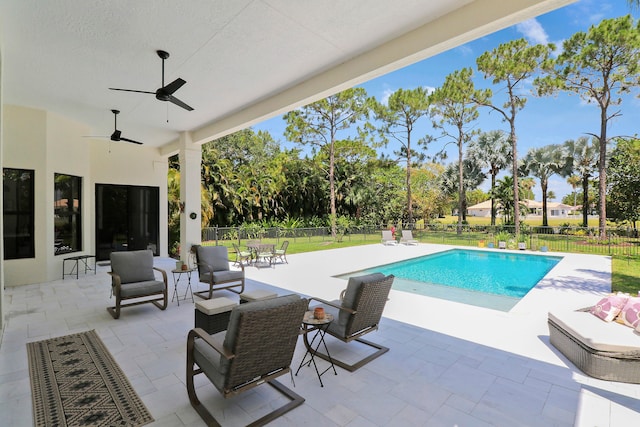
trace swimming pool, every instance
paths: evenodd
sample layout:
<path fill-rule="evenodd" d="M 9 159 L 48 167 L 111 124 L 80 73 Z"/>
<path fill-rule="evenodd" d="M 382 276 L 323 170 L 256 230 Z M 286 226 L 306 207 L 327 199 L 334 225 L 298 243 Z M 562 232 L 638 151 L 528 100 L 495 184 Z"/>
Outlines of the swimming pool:
<path fill-rule="evenodd" d="M 338 276 L 344 278 L 374 272 L 381 272 L 387 275 L 392 273 L 395 277 L 393 289 L 505 311 L 509 310 L 537 284 L 562 258 L 556 256 L 532 255 L 509 252 L 487 251 L 460 249 L 454 249 L 434 254 L 379 266 L 369 269 Z"/>

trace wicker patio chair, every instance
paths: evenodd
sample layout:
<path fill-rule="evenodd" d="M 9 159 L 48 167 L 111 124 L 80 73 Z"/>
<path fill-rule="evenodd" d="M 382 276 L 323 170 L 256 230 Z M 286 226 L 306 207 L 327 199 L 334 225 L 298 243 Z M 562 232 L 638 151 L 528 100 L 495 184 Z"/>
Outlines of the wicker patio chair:
<path fill-rule="evenodd" d="M 228 250 L 226 246 L 202 246 L 198 245 L 196 249 L 196 256 L 199 281 L 210 285 L 208 290 L 194 292 L 194 294 L 204 299 L 211 299 L 213 295 L 213 290 L 219 290 L 226 289 L 239 294 L 244 291 L 245 280 L 244 265 L 240 264 L 240 270 L 231 270 L 229 265 Z M 239 287 L 239 290 L 235 289 Z"/>
<path fill-rule="evenodd" d="M 131 306 L 148 303 L 152 303 L 162 310 L 166 309 L 168 301 L 167 275 L 165 271 L 153 266 L 153 254 L 151 250 L 140 250 L 136 251 L 112 252 L 110 257 L 112 284 L 112 293 L 116 300 L 114 306 L 106 308 L 115 320 L 119 318 L 121 308 Z M 162 273 L 162 281 L 155 277 L 154 270 Z M 123 305 L 123 300 L 137 300 Z"/>
<path fill-rule="evenodd" d="M 206 423 L 210 426 L 221 426 L 212 414 L 197 397 L 194 382 L 195 375 L 204 373 L 224 398 L 230 398 L 264 383 L 268 383 L 291 401 L 249 424 L 253 426 L 261 426 L 277 418 L 303 403 L 305 399 L 274 379 L 289 372 L 301 324 L 308 302 L 296 294 L 239 305 L 232 310 L 227 330 L 210 336 L 201 328 L 192 329 L 188 334 L 187 351 L 186 381 L 188 394 L 191 404 Z"/>
<path fill-rule="evenodd" d="M 394 279 L 393 275 L 386 276 L 381 273 L 374 273 L 350 278 L 346 289 L 342 292 L 340 300 L 328 301 L 317 298 L 310 298 L 322 304 L 309 308 L 323 307 L 326 313 L 332 314 L 335 320 L 329 324 L 326 333 L 346 343 L 355 340 L 378 350 L 351 365 L 314 349 L 315 355 L 333 363 L 349 371 L 355 371 L 367 363 L 387 352 L 388 348 L 360 338 L 364 335 L 377 330 Z M 311 351 L 311 347 L 306 334 L 302 336 L 306 347 Z"/>

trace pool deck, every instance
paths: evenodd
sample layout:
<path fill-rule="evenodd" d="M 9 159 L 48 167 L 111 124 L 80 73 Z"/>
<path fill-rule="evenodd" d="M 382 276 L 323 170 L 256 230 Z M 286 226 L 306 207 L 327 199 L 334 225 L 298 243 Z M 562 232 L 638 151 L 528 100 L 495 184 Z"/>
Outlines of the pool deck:
<path fill-rule="evenodd" d="M 392 290 L 380 329 L 366 338 L 390 347 L 390 351 L 352 374 L 338 368 L 338 375 L 324 374 L 322 389 L 312 369 L 303 369 L 295 379 L 295 391 L 307 399 L 304 404 L 272 423 L 276 426 L 316 425 L 321 426 L 596 426 L 640 425 L 640 385 L 603 381 L 584 375 L 549 344 L 546 320 L 548 310 L 580 308 L 591 305 L 609 289 L 611 265 L 607 256 L 548 253 L 565 257 L 509 313 Z M 95 275 L 5 289 L 7 322 L 0 347 L 0 412 L 8 426 L 32 426 L 31 399 L 25 343 L 95 328 L 155 418 L 154 426 L 200 426 L 205 425 L 189 404 L 184 383 L 186 333 L 193 325 L 193 304 L 190 299 L 179 305 L 172 301 L 164 312 L 148 304 L 123 310 L 120 320 L 113 320 L 104 308 L 114 300 L 109 300 L 109 267 L 99 267 Z M 286 256 L 290 262 L 267 268 L 246 267 L 247 287 L 271 289 L 282 295 L 292 292 L 335 300 L 347 282 L 332 276 L 449 249 L 446 245 L 391 246 L 369 245 Z M 196 378 L 200 395 L 220 417 L 224 426 L 244 425 L 263 411 L 273 399 L 263 387 L 232 399 L 223 400 L 205 379 Z M 330 343 L 332 352 L 348 357 L 358 343 L 344 347 Z M 175 263 L 172 259 L 156 258 L 155 265 L 170 271 Z M 297 367 L 305 351 L 299 341 L 292 365 Z M 169 287 L 172 294 L 173 280 L 169 272 Z M 235 296 L 223 290 L 217 296 Z M 292 387 L 287 376 L 281 382 Z M 178 288 L 184 293 L 184 282 Z"/>
<path fill-rule="evenodd" d="M 513 251 L 538 255 L 563 256 L 562 260 L 509 312 L 505 312 L 392 290 L 384 313 L 385 317 L 438 334 L 437 347 L 444 336 L 454 341 L 453 346 L 478 346 L 481 353 L 488 352 L 499 359 L 503 357 L 517 361 L 479 369 L 488 372 L 502 371 L 509 382 L 518 377 L 524 390 L 541 380 L 546 382 L 550 373 L 558 378 L 543 386 L 551 388 L 550 393 L 570 418 L 575 413 L 575 426 L 614 426 L 623 420 L 640 422 L 640 385 L 635 385 L 602 381 L 584 375 L 548 342 L 547 311 L 567 309 L 572 310 L 593 305 L 601 295 L 610 292 L 611 262 L 609 257 L 601 256 L 551 252 Z M 248 277 L 299 293 L 331 300 L 337 297 L 347 282 L 333 276 L 455 248 L 455 246 L 421 244 L 416 246 L 398 246 L 371 245 L 296 255 L 289 264 L 269 269 L 248 268 Z M 525 409 L 522 414 L 525 418 L 518 421 L 524 425 L 544 425 Z M 527 376 L 526 372 L 532 363 L 537 366 L 546 364 L 542 377 L 532 369 Z M 450 354 L 446 352 L 441 357 L 475 357 L 475 355 Z M 440 425 L 452 425 L 458 421 L 454 416 L 447 422 Z M 483 406 L 474 401 L 475 408 Z M 512 402 L 516 406 L 525 402 Z M 506 394 L 505 401 L 511 400 Z"/>

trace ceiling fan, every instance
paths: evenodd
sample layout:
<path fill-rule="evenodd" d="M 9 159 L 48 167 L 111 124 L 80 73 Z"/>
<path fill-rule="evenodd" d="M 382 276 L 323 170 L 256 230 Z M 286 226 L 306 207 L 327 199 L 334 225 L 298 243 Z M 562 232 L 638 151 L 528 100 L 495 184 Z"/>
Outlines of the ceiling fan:
<path fill-rule="evenodd" d="M 161 50 L 157 50 L 157 54 L 162 60 L 162 86 L 154 92 L 148 91 L 126 89 L 114 88 L 109 88 L 110 90 L 114 90 L 132 92 L 150 94 L 155 94 L 156 99 L 163 101 L 168 101 L 189 111 L 193 111 L 193 108 L 177 98 L 173 94 L 187 82 L 180 78 L 178 78 L 165 86 L 164 79 L 164 61 L 170 56 L 168 52 Z"/>
<path fill-rule="evenodd" d="M 114 116 L 114 132 L 111 134 L 110 139 L 112 141 L 124 141 L 140 145 L 142 145 L 142 142 L 140 142 L 126 138 L 122 137 L 121 135 L 121 131 L 117 129 L 117 115 L 121 112 L 118 110 L 112 109 L 111 111 L 113 112 Z"/>

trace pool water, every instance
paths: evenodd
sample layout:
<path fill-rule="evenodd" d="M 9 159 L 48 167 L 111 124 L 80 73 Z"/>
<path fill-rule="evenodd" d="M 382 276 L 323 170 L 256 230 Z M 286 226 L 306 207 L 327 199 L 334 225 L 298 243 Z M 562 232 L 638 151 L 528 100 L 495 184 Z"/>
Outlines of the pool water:
<path fill-rule="evenodd" d="M 393 274 L 396 278 L 393 285 L 393 289 L 506 311 L 510 309 L 536 285 L 562 258 L 554 256 L 531 255 L 508 252 L 455 249 L 404 261 L 383 265 L 366 270 L 339 276 L 343 278 L 374 272 L 380 272 L 386 275 Z"/>

